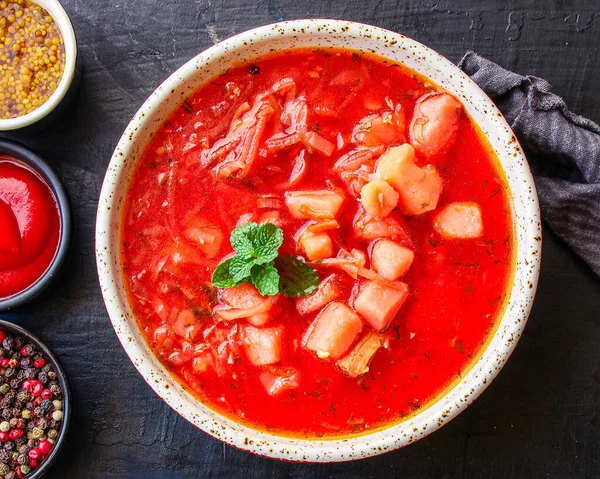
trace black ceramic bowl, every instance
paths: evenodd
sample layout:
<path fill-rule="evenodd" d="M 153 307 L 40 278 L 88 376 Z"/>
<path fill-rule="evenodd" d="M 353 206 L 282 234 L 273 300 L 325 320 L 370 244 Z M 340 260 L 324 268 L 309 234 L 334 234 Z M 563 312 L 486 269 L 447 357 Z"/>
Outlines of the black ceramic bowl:
<path fill-rule="evenodd" d="M 67 194 L 58 177 L 43 159 L 31 150 L 16 142 L 0 138 L 0 155 L 6 155 L 20 161 L 36 172 L 49 187 L 54 196 L 58 206 L 60 222 L 60 234 L 58 246 L 55 256 L 47 269 L 37 281 L 24 290 L 14 295 L 0 300 L 0 311 L 7 311 L 32 300 L 45 290 L 55 279 L 67 255 L 72 232 L 72 223 L 70 206 Z"/>
<path fill-rule="evenodd" d="M 41 477 L 51 466 L 65 443 L 71 415 L 71 394 L 66 374 L 59 361 L 49 348 L 41 342 L 39 338 L 23 328 L 3 319 L 0 319 L 0 329 L 15 335 L 20 336 L 25 338 L 35 345 L 38 349 L 49 361 L 57 374 L 57 379 L 62 390 L 62 404 L 63 417 L 60 431 L 53 448 L 49 454 L 39 466 L 24 477 L 27 479 L 33 479 Z"/>

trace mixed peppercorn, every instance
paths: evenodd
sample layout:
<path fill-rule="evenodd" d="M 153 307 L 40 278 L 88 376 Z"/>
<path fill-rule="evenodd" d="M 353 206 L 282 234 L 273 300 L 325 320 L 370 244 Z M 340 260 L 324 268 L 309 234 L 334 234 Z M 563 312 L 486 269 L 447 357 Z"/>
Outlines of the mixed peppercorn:
<path fill-rule="evenodd" d="M 61 429 L 63 417 L 63 393 L 53 366 L 35 346 L 22 337 L 11 335 L 0 329 L 0 478 L 7 479 L 23 478 L 41 464 L 53 448 Z"/>

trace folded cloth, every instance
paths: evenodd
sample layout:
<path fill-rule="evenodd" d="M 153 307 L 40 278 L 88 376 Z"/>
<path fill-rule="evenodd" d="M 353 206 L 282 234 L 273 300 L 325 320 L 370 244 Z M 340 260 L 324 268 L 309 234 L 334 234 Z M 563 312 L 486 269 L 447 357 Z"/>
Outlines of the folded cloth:
<path fill-rule="evenodd" d="M 596 274 L 600 276 L 600 127 L 590 120 L 570 112 L 562 98 L 552 93 L 550 84 L 544 80 L 533 76 L 523 76 L 506 70 L 494 63 L 472 52 L 467 52 L 458 65 L 489 95 L 503 113 L 524 148 L 535 179 L 543 219 L 553 231 L 579 255 L 583 258 Z"/>

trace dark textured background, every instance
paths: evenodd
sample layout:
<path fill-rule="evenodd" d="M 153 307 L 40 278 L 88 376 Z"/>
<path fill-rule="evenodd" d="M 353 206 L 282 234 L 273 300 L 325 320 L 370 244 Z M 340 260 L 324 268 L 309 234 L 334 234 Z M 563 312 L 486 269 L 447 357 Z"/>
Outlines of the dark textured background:
<path fill-rule="evenodd" d="M 67 447 L 47 478 L 81 478 L 320 477 L 390 477 L 399 476 L 438 477 L 600 477 L 600 280 L 548 231 L 544 230 L 543 267 L 535 306 L 522 340 L 502 373 L 471 408 L 435 434 L 405 449 L 352 464 L 324 465 L 295 465 L 259 458 L 233 449 L 195 429 L 162 403 L 131 366 L 112 329 L 99 292 L 93 250 L 95 210 L 106 166 L 123 129 L 145 98 L 175 69 L 214 42 L 253 27 L 285 19 L 321 16 L 361 21 L 401 32 L 434 48 L 455 62 L 470 48 L 508 68 L 546 78 L 575 111 L 600 122 L 600 3 L 595 0 L 562 1 L 472 0 L 464 1 L 408 0 L 400 2 L 360 0 L 302 2 L 298 0 L 62 0 L 77 32 L 84 73 L 76 103 L 56 126 L 38 135 L 12 135 L 47 157 L 62 178 L 72 200 L 76 225 L 71 261 L 60 284 L 36 304 L 5 316 L 38 333 L 59 355 L 71 379 L 76 406 Z"/>

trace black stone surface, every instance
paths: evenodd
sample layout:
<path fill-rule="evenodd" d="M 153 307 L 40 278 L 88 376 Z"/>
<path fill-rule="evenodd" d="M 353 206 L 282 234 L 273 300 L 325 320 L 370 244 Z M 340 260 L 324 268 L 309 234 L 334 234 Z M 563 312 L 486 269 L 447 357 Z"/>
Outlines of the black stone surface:
<path fill-rule="evenodd" d="M 376 477 L 600 477 L 600 280 L 548 231 L 544 230 L 543 265 L 536 303 L 522 340 L 502 373 L 469 410 L 433 435 L 405 449 L 356 463 L 327 465 L 296 465 L 256 457 L 229 447 L 195 429 L 166 406 L 143 381 L 125 355 L 111 327 L 99 291 L 94 258 L 94 222 L 98 196 L 107 164 L 121 133 L 143 100 L 175 69 L 214 42 L 253 27 L 281 20 L 306 17 L 341 18 L 374 24 L 403 33 L 426 44 L 456 62 L 470 48 L 508 68 L 546 78 L 575 111 L 600 122 L 600 4 L 594 0 L 462 0 L 407 0 L 403 2 L 360 0 L 302 2 L 298 0 L 62 0 L 77 32 L 84 72 L 77 100 L 60 122 L 47 131 L 34 135 L 9 135 L 36 149 L 54 165 L 71 196 L 76 224 L 74 245 L 62 281 L 38 303 L 4 316 L 39 334 L 59 356 L 70 376 L 76 407 L 67 448 L 46 478 L 157 478 Z"/>

